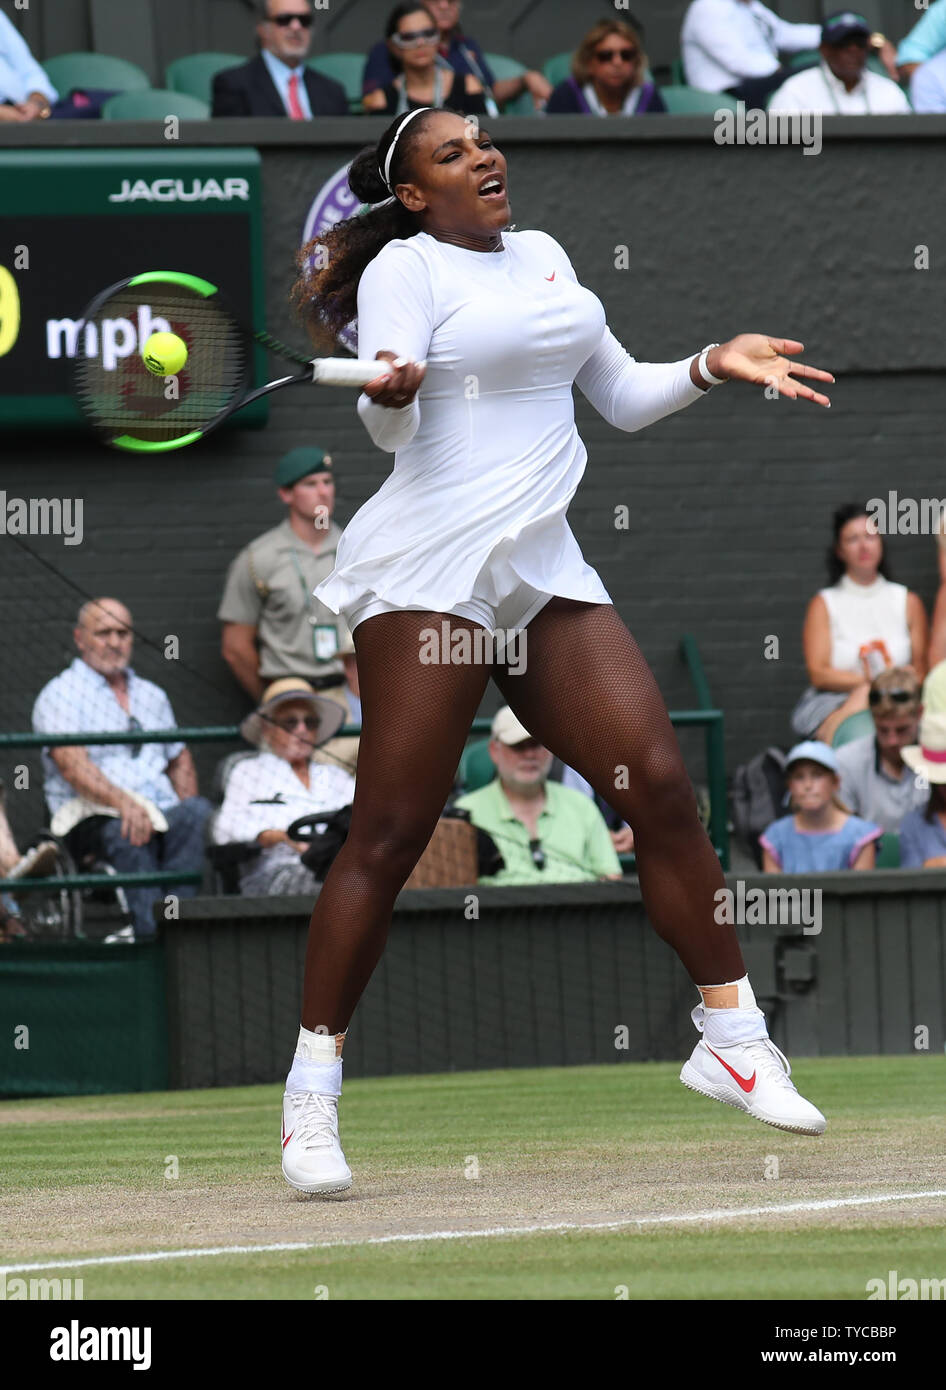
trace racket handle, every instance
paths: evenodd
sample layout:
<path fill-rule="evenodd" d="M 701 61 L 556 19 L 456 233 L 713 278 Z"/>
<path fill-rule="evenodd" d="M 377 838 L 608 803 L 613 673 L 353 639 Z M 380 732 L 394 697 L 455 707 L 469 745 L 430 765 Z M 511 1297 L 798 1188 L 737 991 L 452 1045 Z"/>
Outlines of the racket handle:
<path fill-rule="evenodd" d="M 361 386 L 381 376 L 390 374 L 390 364 L 383 359 L 369 360 L 362 360 L 339 358 L 326 358 L 312 360 L 313 382 L 317 384 L 339 386 Z"/>

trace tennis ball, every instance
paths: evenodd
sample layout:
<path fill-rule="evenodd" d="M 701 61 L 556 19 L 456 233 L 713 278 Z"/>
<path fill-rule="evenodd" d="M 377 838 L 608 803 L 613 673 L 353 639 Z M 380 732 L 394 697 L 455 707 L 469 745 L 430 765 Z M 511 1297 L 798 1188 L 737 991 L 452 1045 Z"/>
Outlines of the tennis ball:
<path fill-rule="evenodd" d="M 185 342 L 175 334 L 167 332 L 156 332 L 151 335 L 142 347 L 141 355 L 145 365 L 152 374 L 164 376 L 175 375 L 181 371 L 187 362 L 188 352 Z"/>

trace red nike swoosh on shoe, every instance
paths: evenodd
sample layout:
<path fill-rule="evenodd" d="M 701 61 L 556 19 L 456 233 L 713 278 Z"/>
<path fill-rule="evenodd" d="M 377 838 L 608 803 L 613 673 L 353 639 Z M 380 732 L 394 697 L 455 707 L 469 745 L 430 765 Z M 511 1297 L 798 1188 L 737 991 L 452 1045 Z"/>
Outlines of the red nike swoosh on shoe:
<path fill-rule="evenodd" d="M 551 276 L 543 277 L 548 281 L 554 281 L 556 273 L 554 270 Z"/>
<path fill-rule="evenodd" d="M 284 1149 L 292 1137 L 294 1130 L 287 1135 L 283 1138 L 282 1145 Z"/>
<path fill-rule="evenodd" d="M 708 1044 L 704 1044 L 708 1050 L 716 1059 L 730 1074 L 736 1081 L 743 1091 L 747 1093 L 751 1092 L 754 1087 L 756 1079 L 756 1072 L 754 1071 L 751 1077 L 748 1081 L 741 1076 L 710 1048 Z"/>

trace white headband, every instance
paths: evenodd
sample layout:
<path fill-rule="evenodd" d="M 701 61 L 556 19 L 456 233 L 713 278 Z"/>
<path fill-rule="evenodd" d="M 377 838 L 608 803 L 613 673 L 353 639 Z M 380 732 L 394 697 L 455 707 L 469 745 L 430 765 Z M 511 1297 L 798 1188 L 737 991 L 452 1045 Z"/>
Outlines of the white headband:
<path fill-rule="evenodd" d="M 427 110 L 431 110 L 436 108 L 421 107 L 407 114 L 397 131 L 386 156 L 383 169 L 379 168 L 379 172 L 386 187 L 393 195 L 393 190 L 389 181 L 391 165 L 394 151 L 401 134 L 413 117 Z"/>

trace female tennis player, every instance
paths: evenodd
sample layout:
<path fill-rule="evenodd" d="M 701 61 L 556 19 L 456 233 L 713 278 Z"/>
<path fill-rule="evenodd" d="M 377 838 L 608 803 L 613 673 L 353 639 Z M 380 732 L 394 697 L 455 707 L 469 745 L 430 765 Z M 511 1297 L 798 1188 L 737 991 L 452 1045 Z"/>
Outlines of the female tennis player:
<path fill-rule="evenodd" d="M 685 1086 L 799 1134 L 821 1134 L 826 1120 L 796 1089 L 753 996 L 734 928 L 716 921 L 722 867 L 702 826 L 672 726 L 653 675 L 595 571 L 585 563 L 565 516 L 588 457 L 574 422 L 573 382 L 612 426 L 633 432 L 701 399 L 711 385 L 728 380 L 775 384 L 783 396 L 831 404 L 799 378 L 831 382 L 831 374 L 789 359 L 804 346 L 796 341 L 748 333 L 670 364 L 637 363 L 609 331 L 600 299 L 581 285 L 562 246 L 542 230 L 511 231 L 505 159 L 476 121 L 454 113 L 423 107 L 396 118 L 377 145 L 355 157 L 348 179 L 353 192 L 366 203 L 387 202 L 337 226 L 303 252 L 295 296 L 314 334 L 340 329 L 358 315 L 359 357 L 385 359 L 391 371 L 366 385 L 356 407 L 374 443 L 395 455 L 393 472 L 343 532 L 334 571 L 315 591 L 353 629 L 364 719 L 350 833 L 327 875 L 312 916 L 306 960 L 302 1025 L 284 1099 L 282 1172 L 292 1186 L 306 1192 L 340 1192 L 352 1183 L 336 1129 L 342 1045 L 351 1016 L 383 951 L 395 898 L 427 845 L 447 799 L 470 726 L 491 675 L 520 721 L 539 741 L 580 772 L 633 828 L 642 895 L 650 922 L 679 955 L 702 999 L 691 1015 L 702 1037 L 680 1075 Z M 424 664 L 421 631 L 445 619 L 456 628 L 498 630 L 496 664 Z M 502 633 L 527 635 L 526 671 L 513 675 L 503 660 Z"/>

